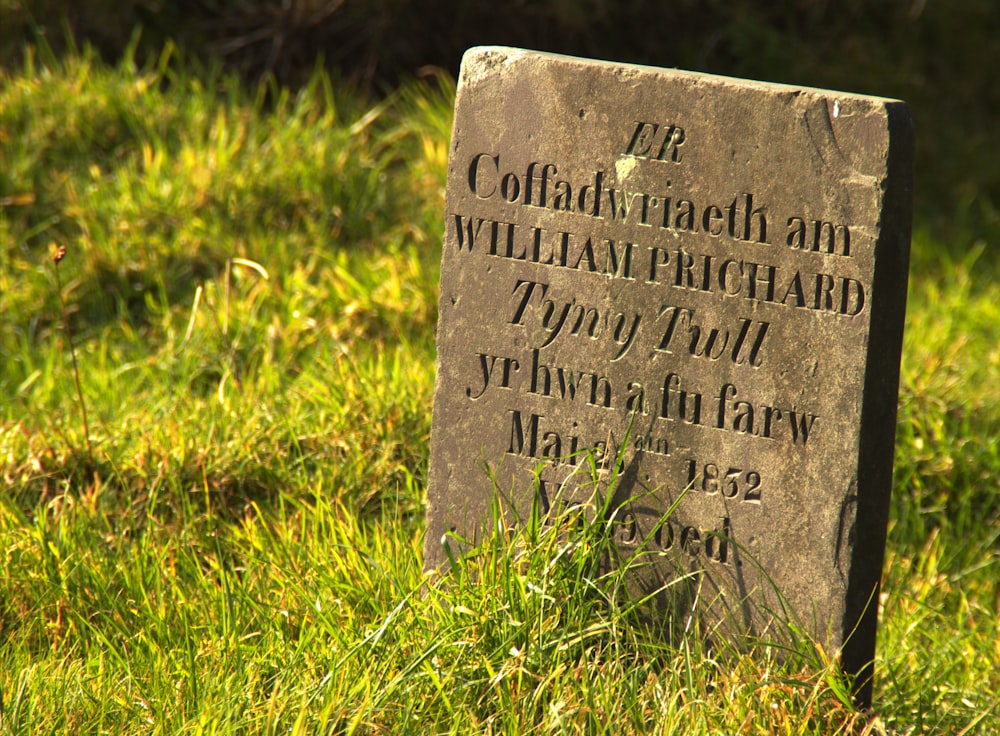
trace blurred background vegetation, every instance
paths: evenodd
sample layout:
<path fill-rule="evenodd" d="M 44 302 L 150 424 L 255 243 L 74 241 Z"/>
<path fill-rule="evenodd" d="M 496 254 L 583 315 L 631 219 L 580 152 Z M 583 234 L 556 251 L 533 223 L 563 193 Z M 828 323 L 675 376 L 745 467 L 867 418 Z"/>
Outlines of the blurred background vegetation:
<path fill-rule="evenodd" d="M 0 0 L 0 66 L 10 69 L 22 63 L 24 43 L 44 39 L 59 55 L 79 43 L 91 44 L 110 62 L 135 43 L 139 60 L 158 53 L 168 40 L 178 44 L 186 59 L 237 71 L 249 84 L 270 76 L 291 87 L 305 82 L 319 63 L 375 93 L 387 91 L 401 79 L 439 68 L 455 75 L 463 50 L 477 44 L 500 44 L 901 98 L 909 102 L 918 132 L 916 223 L 951 248 L 965 249 L 1000 232 L 1000 172 L 992 139 L 1000 129 L 1000 43 L 1000 4 L 992 0 L 775 0 L 768 2 L 735 0 L 510 0 L 504 3 L 481 0 L 81 0 Z M 999 260 L 986 255 L 981 265 Z"/>

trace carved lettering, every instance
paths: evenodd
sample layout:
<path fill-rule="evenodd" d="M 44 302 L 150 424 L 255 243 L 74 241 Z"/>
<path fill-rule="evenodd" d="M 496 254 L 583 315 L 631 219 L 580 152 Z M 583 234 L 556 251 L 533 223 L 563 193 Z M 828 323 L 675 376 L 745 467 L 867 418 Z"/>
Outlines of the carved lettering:
<path fill-rule="evenodd" d="M 727 356 L 735 366 L 747 363 L 754 367 L 760 367 L 763 359 L 761 352 L 770 326 L 769 322 L 739 318 L 738 323 L 738 333 L 733 337 L 733 331 L 695 321 L 695 310 L 673 306 L 661 305 L 658 314 L 658 319 L 666 318 L 666 325 L 661 339 L 655 350 L 661 352 L 672 353 L 671 345 L 680 341 L 689 355 L 715 361 Z M 685 330 L 687 339 L 674 340 L 680 329 Z"/>
<path fill-rule="evenodd" d="M 671 193 L 671 181 L 664 182 L 665 191 L 649 192 L 610 185 L 611 177 L 601 169 L 595 169 L 583 180 L 556 179 L 559 169 L 554 163 L 530 162 L 522 173 L 503 171 L 500 156 L 480 152 L 469 161 L 468 189 L 479 200 L 500 199 L 504 204 L 547 209 L 621 223 L 634 223 L 650 227 L 657 221 L 659 228 L 691 233 L 704 232 L 714 237 L 725 237 L 746 243 L 769 244 L 765 207 L 755 206 L 753 193 L 743 192 L 732 197 L 728 204 L 697 202 L 692 197 Z M 819 251 L 821 239 L 824 247 L 845 249 L 837 233 L 847 229 L 818 221 L 814 232 L 815 250 Z M 642 138 L 642 127 L 640 123 L 632 149 L 643 152 L 627 154 L 647 158 L 656 150 L 655 159 L 660 154 L 651 141 Z M 661 152 L 672 160 L 683 140 L 684 132 L 674 126 L 669 145 Z M 799 235 L 790 228 L 787 238 L 789 243 Z M 846 251 L 850 251 L 848 235 Z"/>
<path fill-rule="evenodd" d="M 511 380 L 512 372 L 518 372 L 521 367 L 517 359 L 478 353 L 479 363 L 482 376 L 482 386 L 474 395 L 470 386 L 466 391 L 466 396 L 473 400 L 479 399 L 492 384 L 498 388 L 511 389 Z M 501 368 L 499 383 L 493 381 L 495 370 L 499 361 Z"/>
<path fill-rule="evenodd" d="M 681 421 L 688 424 L 701 425 L 702 394 L 685 389 L 681 389 L 681 377 L 675 373 L 671 373 L 666 376 L 663 385 L 660 418 Z"/>
<path fill-rule="evenodd" d="M 628 155 L 662 161 L 669 160 L 678 164 L 681 160 L 680 148 L 685 142 L 685 130 L 676 125 L 645 122 L 636 122 L 636 126 L 624 153 Z"/>
<path fill-rule="evenodd" d="M 785 439 L 795 445 L 806 446 L 818 416 L 809 412 L 797 409 L 783 409 L 762 403 L 755 403 L 737 398 L 738 390 L 734 384 L 724 384 L 721 389 L 716 401 L 717 414 L 714 428 L 767 439 Z"/>
<path fill-rule="evenodd" d="M 589 442 L 580 437 L 577 422 L 573 421 L 568 428 L 551 426 L 551 422 L 543 414 L 529 413 L 526 419 L 520 410 L 512 409 L 507 412 L 509 416 L 509 441 L 506 454 L 521 457 L 547 461 L 556 466 L 562 465 L 577 466 L 589 457 L 593 457 L 594 467 L 599 470 L 606 470 L 618 455 L 619 447 L 613 435 L 605 435 L 604 439 Z"/>
<path fill-rule="evenodd" d="M 655 246 L 647 248 L 649 262 L 648 275 L 644 283 L 662 284 L 681 291 L 691 291 L 778 305 L 791 308 L 830 313 L 846 317 L 855 317 L 866 308 L 867 298 L 865 285 L 856 278 L 821 272 L 789 269 L 766 263 L 734 258 L 720 258 L 710 253 L 694 253 L 679 247 L 670 250 Z"/>
<path fill-rule="evenodd" d="M 530 381 L 527 393 L 569 402 L 576 401 L 579 393 L 581 400 L 588 404 L 611 409 L 613 396 L 611 383 L 608 377 L 596 373 L 560 366 L 541 364 L 539 349 L 532 349 Z"/>
<path fill-rule="evenodd" d="M 731 522 L 728 516 L 718 517 L 715 525 L 698 526 L 691 524 L 681 524 L 672 518 L 663 520 L 650 513 L 640 514 L 626 509 L 616 527 L 616 541 L 625 548 L 645 543 L 649 552 L 660 553 L 672 550 L 676 546 L 692 559 L 699 558 L 725 565 L 733 565 L 733 556 L 730 550 L 732 537 Z M 656 525 L 650 530 L 647 525 Z"/>
<path fill-rule="evenodd" d="M 603 310 L 598 307 L 578 303 L 575 298 L 568 302 L 545 298 L 549 288 L 547 284 L 522 280 L 517 280 L 513 294 L 516 305 L 508 324 L 525 325 L 524 321 L 529 314 L 534 318 L 533 324 L 538 325 L 545 336 L 538 347 L 543 348 L 550 345 L 560 336 L 590 339 L 595 342 L 609 339 L 618 348 L 611 361 L 616 362 L 626 355 L 634 343 L 641 324 L 641 314 L 637 312 L 633 314 Z M 537 293 L 539 300 L 537 306 L 532 307 L 532 298 Z"/>
<path fill-rule="evenodd" d="M 786 245 L 792 248 L 814 252 L 838 255 L 847 257 L 851 255 L 851 234 L 848 226 L 821 220 L 812 220 L 810 224 L 803 218 L 794 216 L 788 218 L 787 223 Z"/>
<path fill-rule="evenodd" d="M 688 460 L 687 487 L 693 491 L 699 491 L 709 495 L 719 495 L 724 498 L 758 505 L 761 501 L 761 476 L 758 471 L 709 462 L 701 462 L 692 458 Z"/>

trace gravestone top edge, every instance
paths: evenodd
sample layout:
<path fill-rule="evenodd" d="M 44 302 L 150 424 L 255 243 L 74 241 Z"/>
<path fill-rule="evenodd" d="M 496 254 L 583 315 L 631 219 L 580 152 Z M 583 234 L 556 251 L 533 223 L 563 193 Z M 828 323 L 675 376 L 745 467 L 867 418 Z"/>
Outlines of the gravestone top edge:
<path fill-rule="evenodd" d="M 803 93 L 829 98 L 852 99 L 890 107 L 900 107 L 908 109 L 906 102 L 897 98 L 796 84 L 756 80 L 712 73 L 649 65 L 598 59 L 499 45 L 483 45 L 470 48 L 464 52 L 460 68 L 459 85 L 474 85 L 479 81 L 494 74 L 498 66 L 531 60 L 546 61 L 613 73 L 619 71 L 656 77 L 665 77 L 718 87 L 734 87 L 780 93 Z"/>

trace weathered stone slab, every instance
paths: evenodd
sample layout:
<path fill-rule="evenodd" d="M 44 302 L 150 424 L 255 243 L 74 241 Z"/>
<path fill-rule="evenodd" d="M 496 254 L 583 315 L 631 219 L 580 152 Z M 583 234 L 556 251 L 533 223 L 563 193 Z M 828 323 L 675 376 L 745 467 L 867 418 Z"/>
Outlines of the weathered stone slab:
<path fill-rule="evenodd" d="M 442 540 L 449 530 L 470 538 L 487 518 L 494 487 L 485 466 L 523 514 L 535 498 L 544 508 L 593 491 L 580 454 L 593 448 L 603 474 L 624 443 L 625 476 L 618 488 L 618 544 L 626 551 L 644 541 L 659 554 L 661 583 L 681 570 L 697 572 L 699 611 L 706 626 L 774 637 L 771 611 L 789 608 L 814 638 L 841 654 L 846 669 L 863 672 L 873 656 L 877 605 L 890 493 L 900 350 L 907 278 L 912 177 L 912 130 L 901 101 L 499 48 L 478 48 L 465 55 L 457 96 L 448 181 L 430 473 L 426 566 L 443 563 Z M 657 534 L 656 522 L 688 487 L 674 514 Z"/>

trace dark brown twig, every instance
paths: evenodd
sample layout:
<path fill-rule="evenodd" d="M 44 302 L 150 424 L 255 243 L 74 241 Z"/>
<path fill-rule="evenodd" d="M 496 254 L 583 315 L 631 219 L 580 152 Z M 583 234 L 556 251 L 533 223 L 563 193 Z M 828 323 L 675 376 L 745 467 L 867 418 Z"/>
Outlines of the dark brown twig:
<path fill-rule="evenodd" d="M 88 454 L 88 458 L 93 460 L 93 453 L 90 435 L 88 417 L 82 390 L 72 331 L 65 301 L 63 297 L 61 280 L 59 272 L 59 264 L 66 255 L 66 246 L 58 246 L 53 257 L 54 267 L 57 285 L 57 290 L 63 318 L 64 328 L 70 348 L 75 381 L 81 412 Z"/>

